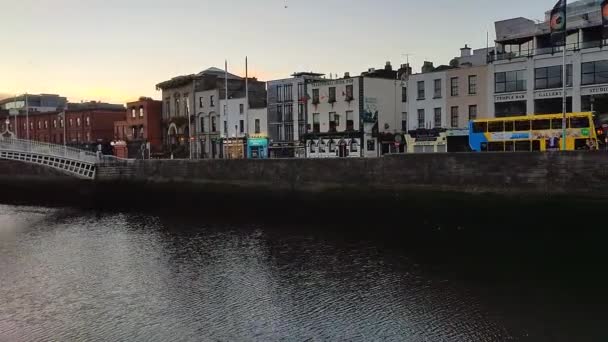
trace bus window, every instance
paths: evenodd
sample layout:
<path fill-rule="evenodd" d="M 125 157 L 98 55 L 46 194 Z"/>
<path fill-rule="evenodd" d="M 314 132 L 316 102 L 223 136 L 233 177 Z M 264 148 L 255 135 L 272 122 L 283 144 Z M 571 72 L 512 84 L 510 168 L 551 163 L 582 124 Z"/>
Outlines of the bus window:
<path fill-rule="evenodd" d="M 488 125 L 488 132 L 503 132 L 504 130 L 504 126 L 502 121 L 497 121 L 499 122 L 489 122 Z"/>
<path fill-rule="evenodd" d="M 574 149 L 577 150 L 585 150 L 588 148 L 587 143 L 587 139 L 585 138 L 578 138 L 580 139 L 575 139 L 575 145 Z"/>
<path fill-rule="evenodd" d="M 487 130 L 487 122 L 474 122 L 473 125 L 473 132 L 476 133 L 485 133 Z"/>
<path fill-rule="evenodd" d="M 514 142 L 512 141 L 505 141 L 505 151 L 510 152 L 514 151 Z"/>
<path fill-rule="evenodd" d="M 541 144 L 540 140 L 533 140 L 532 143 L 532 151 L 540 151 L 541 149 Z"/>
<path fill-rule="evenodd" d="M 530 121 L 528 120 L 517 120 L 519 121 L 515 121 L 515 130 L 518 131 L 529 131 L 530 129 Z"/>
<path fill-rule="evenodd" d="M 514 130 L 514 121 L 505 121 L 504 124 L 504 131 L 507 132 L 513 132 Z"/>
<path fill-rule="evenodd" d="M 515 151 L 530 151 L 530 141 L 516 141 L 515 144 Z"/>
<path fill-rule="evenodd" d="M 489 142 L 488 145 L 488 151 L 503 152 L 504 150 L 504 143 L 502 142 Z"/>
<path fill-rule="evenodd" d="M 533 120 L 532 123 L 532 129 L 535 130 L 546 130 L 550 129 L 550 125 L 551 123 L 549 119 L 542 119 L 538 120 Z"/>
<path fill-rule="evenodd" d="M 589 128 L 590 126 L 588 117 L 574 117 L 570 118 L 570 128 Z"/>
<path fill-rule="evenodd" d="M 551 122 L 551 128 L 554 129 L 562 129 L 562 120 L 561 118 L 559 119 L 552 119 Z"/>

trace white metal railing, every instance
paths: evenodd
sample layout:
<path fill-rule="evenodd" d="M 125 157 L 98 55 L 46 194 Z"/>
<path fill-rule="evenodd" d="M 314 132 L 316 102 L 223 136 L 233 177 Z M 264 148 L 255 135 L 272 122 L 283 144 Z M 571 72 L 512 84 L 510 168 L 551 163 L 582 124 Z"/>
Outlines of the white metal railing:
<path fill-rule="evenodd" d="M 26 152 L 65 158 L 94 164 L 100 161 L 95 153 L 61 145 L 53 144 L 31 140 L 17 139 L 8 137 L 0 137 L 0 150 L 4 150 L 22 152 Z"/>

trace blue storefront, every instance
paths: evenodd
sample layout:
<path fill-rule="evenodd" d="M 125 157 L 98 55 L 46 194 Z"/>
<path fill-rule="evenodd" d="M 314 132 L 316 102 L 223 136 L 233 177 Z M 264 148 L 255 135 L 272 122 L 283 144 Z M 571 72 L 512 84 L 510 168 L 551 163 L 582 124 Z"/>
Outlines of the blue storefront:
<path fill-rule="evenodd" d="M 247 158 L 252 159 L 264 159 L 268 158 L 268 139 L 264 137 L 258 138 L 249 138 L 247 141 Z"/>

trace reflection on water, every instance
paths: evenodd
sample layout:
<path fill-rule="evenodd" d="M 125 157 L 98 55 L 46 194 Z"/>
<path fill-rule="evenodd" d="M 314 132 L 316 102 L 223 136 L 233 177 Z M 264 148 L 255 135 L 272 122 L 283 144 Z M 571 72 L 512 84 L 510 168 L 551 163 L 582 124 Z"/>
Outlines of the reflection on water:
<path fill-rule="evenodd" d="M 526 274 L 518 279 L 519 266 L 497 263 L 489 266 L 484 257 L 466 253 L 459 259 L 458 246 L 443 255 L 440 248 L 419 246 L 406 238 L 367 238 L 310 227 L 290 228 L 255 224 L 235 226 L 131 214 L 99 214 L 74 210 L 0 206 L 0 341 L 71 340 L 149 341 L 336 340 L 454 341 L 557 340 L 597 340 L 607 336 L 601 329 L 606 316 L 599 307 L 606 299 L 556 282 L 551 286 Z"/>

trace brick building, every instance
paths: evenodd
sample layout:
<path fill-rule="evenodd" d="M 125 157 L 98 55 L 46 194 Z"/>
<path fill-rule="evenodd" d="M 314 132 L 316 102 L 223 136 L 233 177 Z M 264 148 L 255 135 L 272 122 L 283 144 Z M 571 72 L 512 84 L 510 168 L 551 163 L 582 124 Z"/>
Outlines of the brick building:
<path fill-rule="evenodd" d="M 73 145 L 96 143 L 105 143 L 111 141 L 114 136 L 114 121 L 124 119 L 124 106 L 97 102 L 88 102 L 90 103 L 69 104 L 64 117 L 62 111 L 43 112 L 30 112 L 27 118 L 23 110 L 16 118 L 18 123 L 14 128 L 15 116 L 10 116 L 11 129 L 19 138 L 24 139 L 28 137 L 32 140 L 59 144 L 63 144 L 65 131 L 68 144 Z M 0 113 L 1 128 L 4 132 L 6 117 L 6 113 Z"/>
<path fill-rule="evenodd" d="M 162 101 L 158 101 L 145 97 L 140 97 L 138 101 L 131 102 L 127 103 L 126 115 L 118 122 L 114 123 L 114 136 L 118 139 L 124 140 L 130 143 L 142 143 L 149 142 L 153 153 L 157 153 L 162 151 L 162 133 L 161 129 L 162 119 Z"/>

